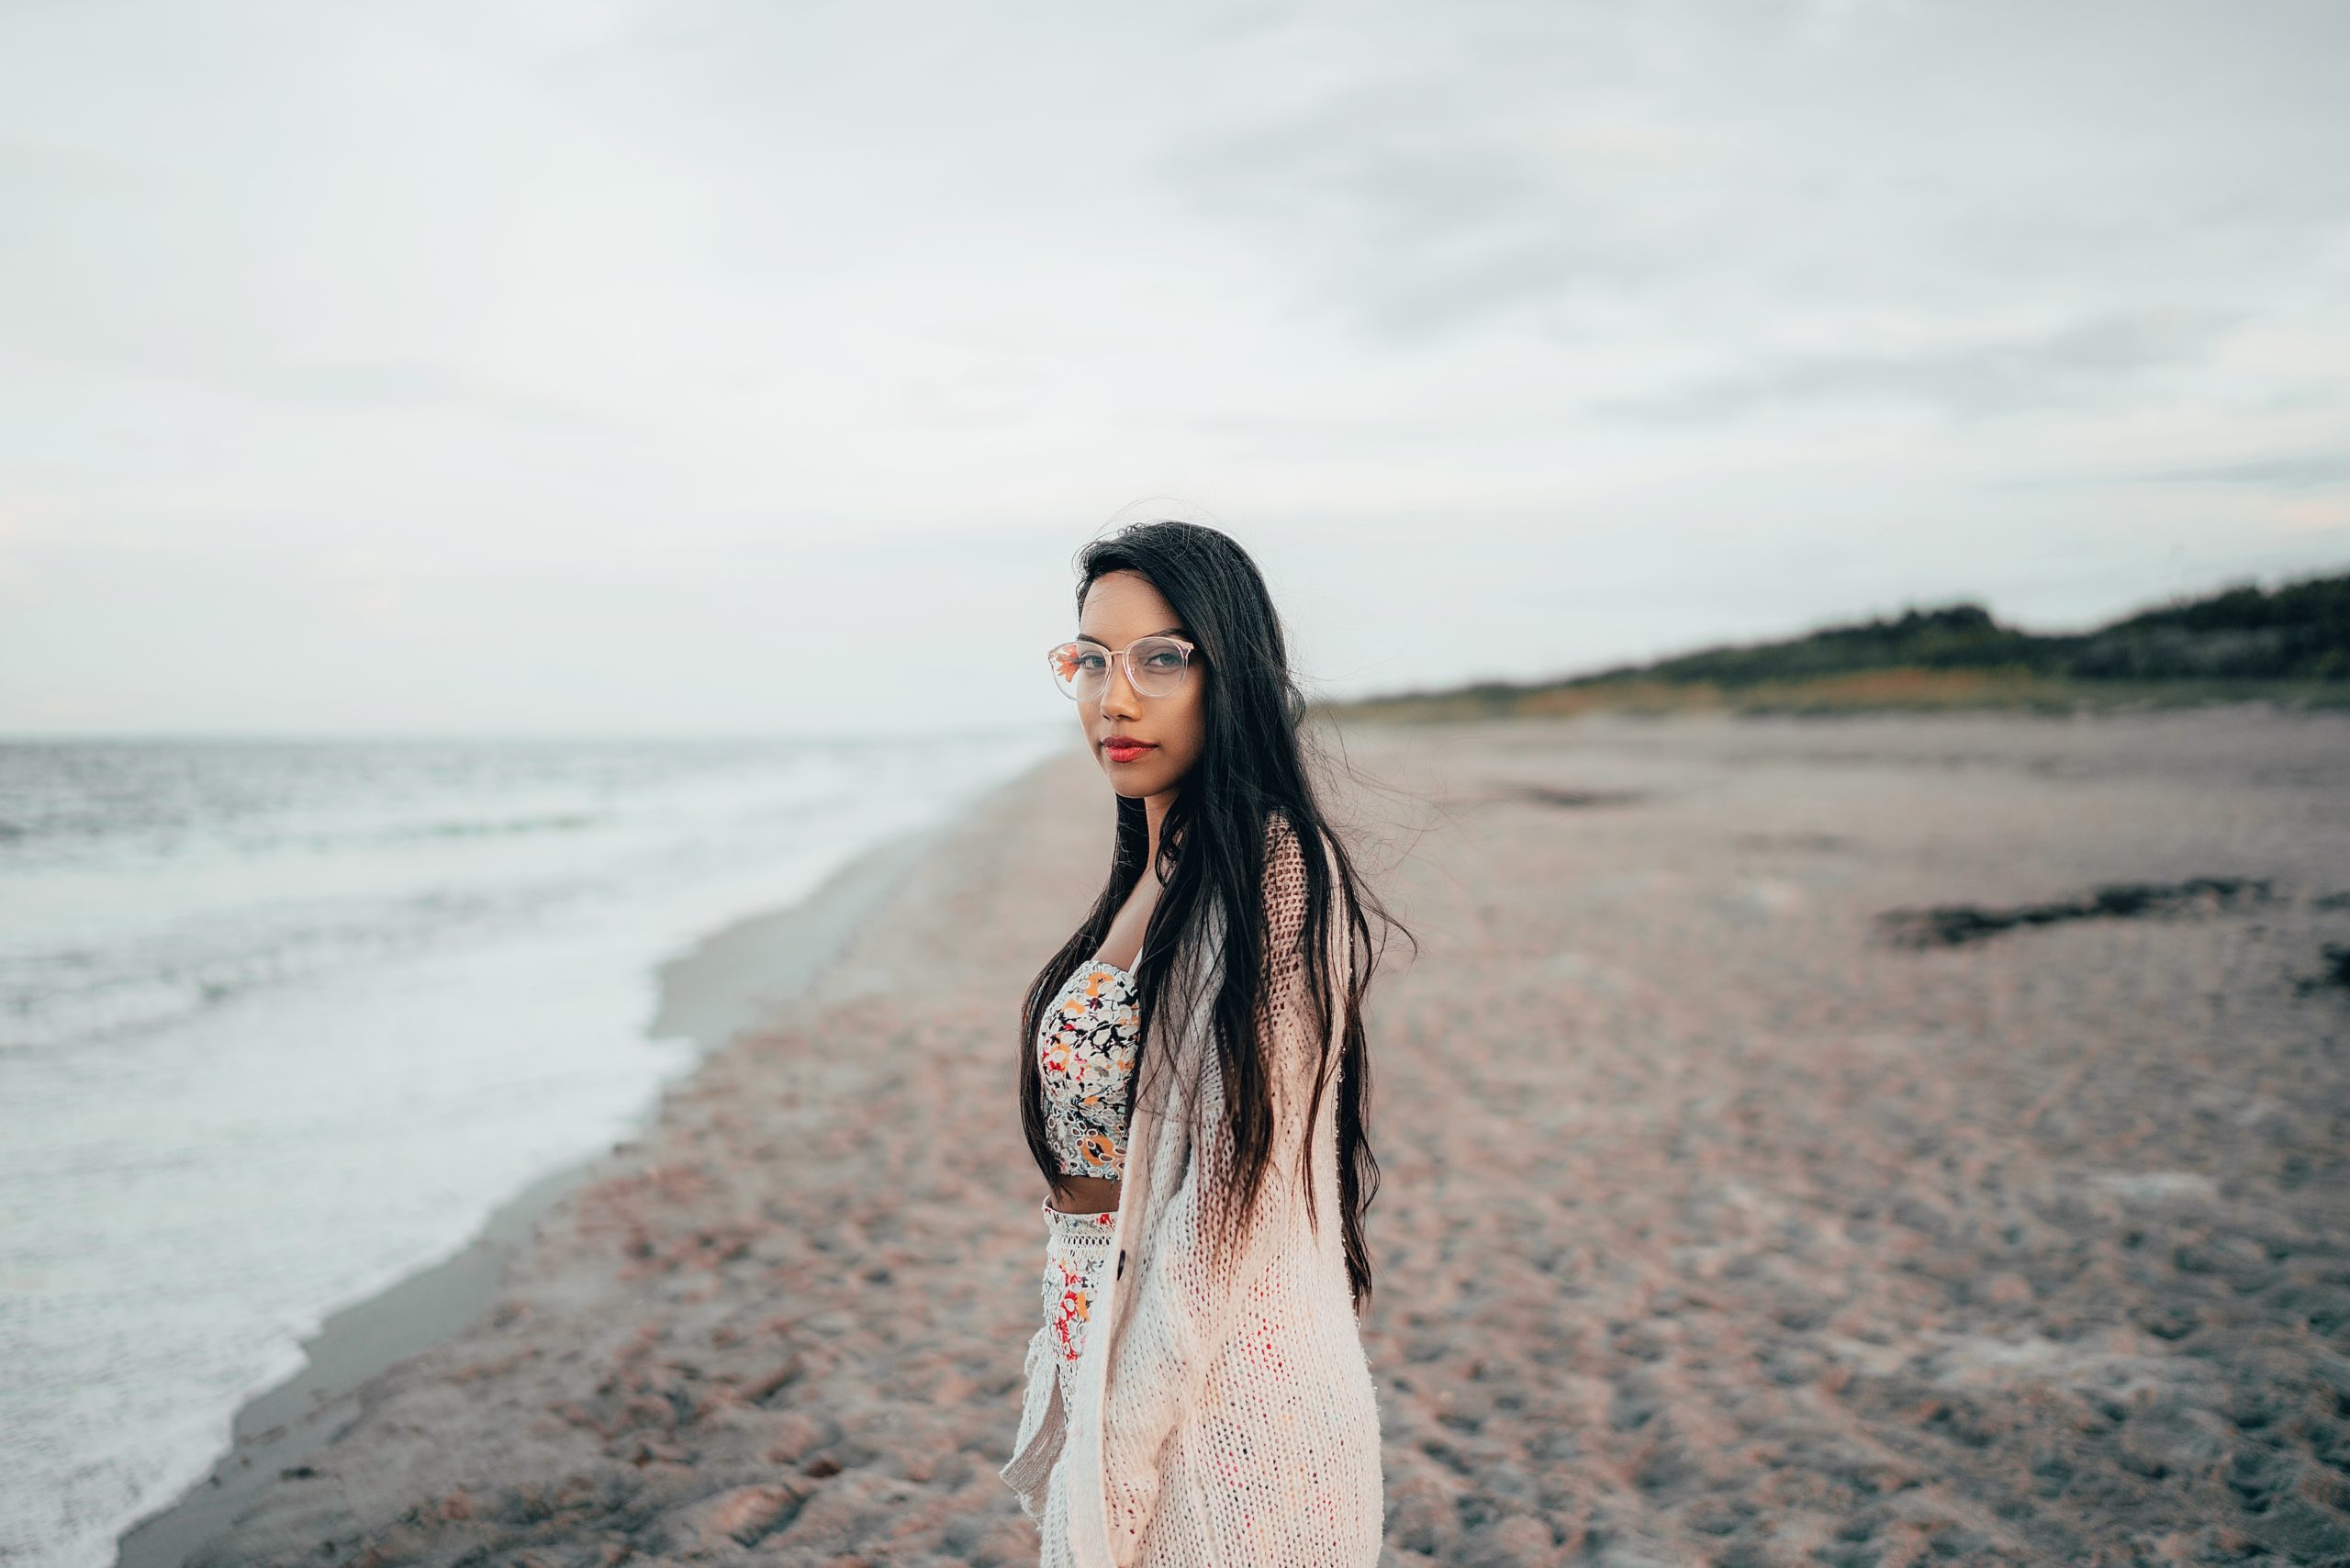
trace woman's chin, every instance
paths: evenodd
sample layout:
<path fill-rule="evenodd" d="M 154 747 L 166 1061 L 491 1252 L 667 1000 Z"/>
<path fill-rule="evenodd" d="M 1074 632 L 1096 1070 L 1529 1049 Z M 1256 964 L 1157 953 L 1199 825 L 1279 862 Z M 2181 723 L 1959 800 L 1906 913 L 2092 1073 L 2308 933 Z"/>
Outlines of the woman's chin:
<path fill-rule="evenodd" d="M 1141 758 L 1120 763 L 1104 752 L 1098 756 L 1103 774 L 1121 794 L 1136 796 L 1156 792 L 1162 769 Z"/>

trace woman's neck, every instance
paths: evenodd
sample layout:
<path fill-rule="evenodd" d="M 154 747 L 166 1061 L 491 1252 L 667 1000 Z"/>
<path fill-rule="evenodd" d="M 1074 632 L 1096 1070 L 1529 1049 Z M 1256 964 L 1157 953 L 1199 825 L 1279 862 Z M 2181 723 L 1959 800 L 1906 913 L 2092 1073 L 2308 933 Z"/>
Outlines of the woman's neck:
<path fill-rule="evenodd" d="M 1158 857 L 1162 828 L 1167 814 L 1176 797 L 1177 791 L 1171 789 L 1160 793 L 1145 797 L 1147 840 L 1146 866 L 1155 873 L 1159 863 Z"/>

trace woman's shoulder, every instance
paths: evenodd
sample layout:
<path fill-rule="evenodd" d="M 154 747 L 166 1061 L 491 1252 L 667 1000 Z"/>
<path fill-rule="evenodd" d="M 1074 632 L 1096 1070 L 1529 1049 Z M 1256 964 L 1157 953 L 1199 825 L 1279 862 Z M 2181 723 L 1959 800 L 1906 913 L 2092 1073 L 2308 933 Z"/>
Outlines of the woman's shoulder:
<path fill-rule="evenodd" d="M 1326 913 L 1318 927 L 1331 944 L 1348 940 L 1347 902 L 1337 857 L 1326 831 L 1308 824 L 1302 827 L 1277 812 L 1269 815 L 1266 829 L 1266 855 L 1262 882 L 1262 930 L 1268 957 L 1304 954 L 1310 908 L 1317 900 L 1316 887 L 1308 871 L 1308 853 L 1319 853 L 1324 865 L 1318 899 Z"/>
<path fill-rule="evenodd" d="M 1303 880 L 1308 841 L 1326 854 L 1328 850 L 1318 830 L 1308 826 L 1302 834 L 1299 826 L 1285 812 L 1276 810 L 1267 814 L 1263 845 L 1268 884 L 1294 878 Z"/>
<path fill-rule="evenodd" d="M 1309 824 L 1303 828 L 1279 811 L 1269 813 L 1265 827 L 1263 884 L 1268 909 L 1288 913 L 1294 918 L 1295 911 L 1302 909 L 1311 891 L 1307 864 L 1309 852 L 1320 855 L 1328 877 L 1336 877 L 1336 857 L 1326 832 Z"/>

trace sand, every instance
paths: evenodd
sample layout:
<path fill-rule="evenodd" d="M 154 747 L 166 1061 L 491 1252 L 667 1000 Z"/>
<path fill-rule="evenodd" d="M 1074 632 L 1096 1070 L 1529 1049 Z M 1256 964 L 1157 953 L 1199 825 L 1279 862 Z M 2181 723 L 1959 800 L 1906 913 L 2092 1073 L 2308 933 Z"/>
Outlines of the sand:
<path fill-rule="evenodd" d="M 2350 719 L 2241 709 L 2154 715 L 1605 719 L 1350 733 L 1360 853 L 1422 945 L 1392 949 L 1372 1012 L 1377 1291 L 1364 1327 L 1382 1395 L 1392 1564 L 2350 1562 Z M 1016 998 L 1098 882 L 1109 839 L 1107 785 L 1078 751 L 1042 766 L 881 876 L 819 965 L 788 924 L 770 933 L 777 970 L 806 969 L 666 1097 L 643 1137 L 552 1196 L 471 1325 L 362 1383 L 340 1434 L 228 1506 L 196 1563 L 1031 1563 L 1036 1533 L 993 1473 L 1009 1450 L 1041 1256 L 1040 1187 L 1016 1126 Z M 758 937 L 737 943 L 729 973 L 760 970 Z"/>

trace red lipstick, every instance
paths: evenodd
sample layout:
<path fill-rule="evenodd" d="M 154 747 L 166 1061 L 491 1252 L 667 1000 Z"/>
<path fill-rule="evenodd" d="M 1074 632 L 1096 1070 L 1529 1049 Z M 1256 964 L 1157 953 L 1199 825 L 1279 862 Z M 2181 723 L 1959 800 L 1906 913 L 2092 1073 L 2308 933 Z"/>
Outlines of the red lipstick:
<path fill-rule="evenodd" d="M 1151 743 L 1144 743 L 1130 737 L 1112 736 L 1103 742 L 1103 749 L 1113 762 L 1121 763 L 1131 762 L 1155 747 Z"/>

